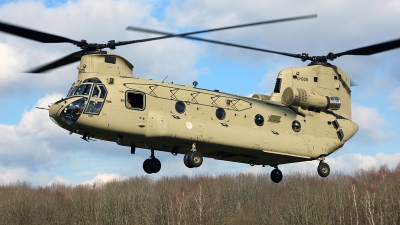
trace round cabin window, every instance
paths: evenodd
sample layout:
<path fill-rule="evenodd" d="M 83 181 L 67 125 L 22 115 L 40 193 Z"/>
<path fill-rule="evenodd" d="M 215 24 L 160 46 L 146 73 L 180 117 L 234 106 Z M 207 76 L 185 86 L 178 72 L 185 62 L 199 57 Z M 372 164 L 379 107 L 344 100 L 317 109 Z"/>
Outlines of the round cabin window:
<path fill-rule="evenodd" d="M 185 103 L 181 101 L 177 101 L 175 105 L 175 108 L 177 112 L 181 114 L 185 112 L 186 108 L 186 107 Z"/>
<path fill-rule="evenodd" d="M 258 126 L 262 126 L 264 123 L 264 117 L 262 115 L 258 114 L 256 115 L 254 120 L 256 125 Z"/>
<path fill-rule="evenodd" d="M 299 121 L 295 120 L 292 122 L 292 127 L 293 131 L 297 132 L 301 131 L 301 125 Z"/>
<path fill-rule="evenodd" d="M 225 119 L 226 115 L 226 113 L 224 109 L 222 108 L 218 108 L 216 111 L 216 117 L 220 120 L 221 120 Z"/>

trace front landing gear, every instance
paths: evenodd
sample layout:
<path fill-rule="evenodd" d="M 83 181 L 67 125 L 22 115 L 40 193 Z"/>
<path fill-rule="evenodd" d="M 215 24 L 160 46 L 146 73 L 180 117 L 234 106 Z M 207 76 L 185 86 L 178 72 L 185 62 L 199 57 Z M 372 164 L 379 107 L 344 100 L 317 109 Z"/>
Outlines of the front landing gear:
<path fill-rule="evenodd" d="M 143 168 L 146 173 L 150 174 L 159 172 L 161 168 L 161 162 L 156 158 L 155 158 L 154 154 L 154 150 L 151 150 L 151 154 L 150 158 L 145 160 L 143 163 Z"/>
<path fill-rule="evenodd" d="M 143 164 L 143 168 L 146 173 L 150 174 L 159 172 L 161 168 L 161 162 L 156 158 L 149 158 L 151 159 L 146 159 Z"/>
<path fill-rule="evenodd" d="M 318 174 L 322 177 L 327 177 L 330 173 L 330 168 L 328 164 L 322 161 L 321 160 L 317 168 L 317 170 Z"/>
<path fill-rule="evenodd" d="M 277 165 L 274 170 L 271 171 L 270 176 L 271 180 L 275 183 L 279 183 L 283 178 L 283 174 L 282 173 L 278 168 Z"/>

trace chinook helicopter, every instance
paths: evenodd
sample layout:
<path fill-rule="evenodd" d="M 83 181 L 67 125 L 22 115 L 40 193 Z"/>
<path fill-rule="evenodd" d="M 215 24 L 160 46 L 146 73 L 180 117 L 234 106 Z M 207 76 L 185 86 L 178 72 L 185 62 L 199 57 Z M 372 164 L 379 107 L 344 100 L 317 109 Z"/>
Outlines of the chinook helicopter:
<path fill-rule="evenodd" d="M 174 156 L 184 153 L 183 162 L 189 169 L 201 166 L 204 157 L 249 164 L 274 167 L 270 175 L 272 182 L 279 183 L 284 176 L 277 166 L 284 164 L 315 160 L 320 160 L 317 171 L 321 177 L 328 177 L 331 168 L 324 161 L 327 156 L 341 149 L 346 142 L 358 131 L 359 127 L 352 119 L 351 110 L 351 88 L 350 77 L 339 68 L 327 62 L 345 55 L 370 55 L 400 47 L 400 39 L 342 52 L 318 56 L 280 52 L 189 36 L 196 34 L 257 25 L 291 21 L 316 17 L 316 15 L 302 16 L 178 34 L 129 26 L 128 30 L 164 35 L 159 37 L 137 40 L 119 42 L 112 40 L 105 44 L 91 43 L 84 40 L 78 41 L 6 23 L 0 22 L 0 31 L 44 43 L 71 43 L 82 49 L 56 61 L 29 71 L 33 73 L 41 73 L 68 64 L 79 61 L 77 81 L 71 87 L 66 97 L 49 105 L 49 115 L 51 120 L 66 131 L 80 135 L 82 139 L 87 141 L 94 139 L 115 142 L 119 145 L 130 147 L 132 155 L 137 147 L 151 150 L 151 156 L 142 163 L 144 171 L 150 174 L 159 172 L 162 164 L 155 156 L 155 151 L 171 152 Z M 112 50 L 118 46 L 177 37 L 288 56 L 311 62 L 307 66 L 283 69 L 278 74 L 272 95 L 258 94 L 249 97 L 198 88 L 197 82 L 193 82 L 193 86 L 175 84 L 132 76 L 133 65 L 123 57 L 103 50 L 107 48 Z"/>

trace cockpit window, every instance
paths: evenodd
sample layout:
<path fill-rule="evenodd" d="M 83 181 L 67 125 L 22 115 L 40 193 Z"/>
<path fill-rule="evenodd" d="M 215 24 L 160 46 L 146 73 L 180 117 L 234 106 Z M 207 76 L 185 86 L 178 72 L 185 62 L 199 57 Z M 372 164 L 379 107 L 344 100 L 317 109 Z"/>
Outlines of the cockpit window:
<path fill-rule="evenodd" d="M 83 110 L 87 102 L 87 98 L 86 97 L 82 97 L 72 102 L 66 106 L 63 110 L 60 115 L 62 120 L 66 122 L 68 124 L 72 124 L 76 122 L 82 113 Z"/>
<path fill-rule="evenodd" d="M 106 94 L 106 91 L 103 85 L 95 85 L 92 94 L 91 98 L 92 97 L 96 98 L 100 98 L 104 99 Z"/>
<path fill-rule="evenodd" d="M 73 96 L 73 94 L 76 90 L 78 87 L 79 86 L 74 86 L 76 87 L 72 86 L 67 95 L 67 97 Z"/>
<path fill-rule="evenodd" d="M 75 91 L 74 95 L 89 95 L 90 93 L 91 88 L 92 84 L 83 84 L 79 86 L 78 87 L 76 91 Z"/>
<path fill-rule="evenodd" d="M 89 79 L 85 79 L 82 83 L 100 83 L 101 84 L 102 83 L 101 80 L 100 80 L 97 78 L 87 78 Z"/>
<path fill-rule="evenodd" d="M 70 97 L 76 95 L 89 95 L 90 93 L 91 88 L 92 84 L 81 84 L 81 85 L 73 87 L 71 89 L 67 97 Z"/>
<path fill-rule="evenodd" d="M 104 100 L 106 93 L 105 87 L 100 84 L 102 84 L 101 80 L 95 77 L 96 78 L 89 78 L 84 80 L 81 85 L 73 86 L 71 88 L 68 93 L 67 97 L 69 97 L 77 95 L 89 95 L 91 91 L 91 87 L 94 86 L 94 89 L 91 97 L 95 97 L 94 96 L 97 95 L 96 97 L 103 98 Z"/>
<path fill-rule="evenodd" d="M 105 87 L 102 85 L 95 84 L 93 89 L 90 100 L 87 107 L 85 111 L 85 113 L 95 114 L 99 114 L 104 103 L 105 98 L 107 93 Z"/>

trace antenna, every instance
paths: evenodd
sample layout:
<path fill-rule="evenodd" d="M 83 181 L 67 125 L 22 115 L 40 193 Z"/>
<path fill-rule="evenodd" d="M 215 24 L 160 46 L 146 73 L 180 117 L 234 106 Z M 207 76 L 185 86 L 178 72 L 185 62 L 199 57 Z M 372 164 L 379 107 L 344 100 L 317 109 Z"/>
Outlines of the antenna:
<path fill-rule="evenodd" d="M 167 79 L 168 75 L 167 75 L 162 82 L 163 84 L 166 79 Z"/>

